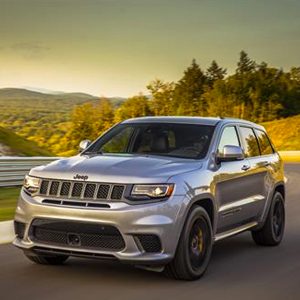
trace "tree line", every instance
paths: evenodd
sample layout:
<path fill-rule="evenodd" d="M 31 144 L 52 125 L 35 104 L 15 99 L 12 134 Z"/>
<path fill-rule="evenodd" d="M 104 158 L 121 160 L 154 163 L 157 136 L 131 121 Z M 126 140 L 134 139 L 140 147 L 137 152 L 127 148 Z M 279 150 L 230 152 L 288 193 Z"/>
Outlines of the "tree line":
<path fill-rule="evenodd" d="M 93 140 L 115 123 L 125 119 L 146 116 L 209 116 L 230 117 L 241 118 L 260 123 L 286 117 L 300 113 L 300 67 L 293 67 L 288 71 L 268 66 L 265 62 L 258 63 L 251 59 L 243 50 L 240 54 L 235 73 L 227 76 L 227 70 L 221 66 L 214 60 L 206 70 L 200 67 L 196 60 L 192 60 L 191 64 L 183 73 L 182 77 L 176 82 L 167 82 L 157 78 L 147 85 L 148 95 L 139 94 L 126 100 L 122 105 L 115 109 L 109 101 L 103 98 L 97 103 L 87 103 L 76 107 L 72 114 L 71 126 L 62 140 L 66 146 L 65 150 L 69 150 L 69 154 L 74 154 L 81 139 L 89 139 Z"/>

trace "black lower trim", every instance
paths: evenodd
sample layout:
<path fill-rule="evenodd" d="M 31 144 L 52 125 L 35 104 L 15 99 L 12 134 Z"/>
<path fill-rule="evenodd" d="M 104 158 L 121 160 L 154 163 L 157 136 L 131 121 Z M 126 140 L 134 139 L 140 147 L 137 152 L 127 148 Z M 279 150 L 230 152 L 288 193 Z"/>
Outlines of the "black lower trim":
<path fill-rule="evenodd" d="M 107 260 L 117 260 L 117 258 L 113 255 L 107 254 L 103 254 L 91 253 L 79 251 L 74 251 L 48 248 L 44 247 L 33 247 L 35 248 L 28 250 L 24 251 L 28 254 L 36 255 L 35 254 L 43 256 L 63 255 L 76 257 L 91 258 Z"/>

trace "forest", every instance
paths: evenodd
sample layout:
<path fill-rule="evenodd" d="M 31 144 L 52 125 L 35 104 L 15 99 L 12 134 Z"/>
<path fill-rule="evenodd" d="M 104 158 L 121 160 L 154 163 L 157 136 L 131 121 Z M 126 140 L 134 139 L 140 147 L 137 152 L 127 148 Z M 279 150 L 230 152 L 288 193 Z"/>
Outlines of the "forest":
<path fill-rule="evenodd" d="M 147 85 L 148 94 L 139 94 L 125 100 L 114 100 L 103 98 L 87 98 L 72 105 L 63 103 L 64 99 L 51 104 L 51 100 L 39 101 L 33 101 L 30 109 L 24 108 L 23 112 L 13 103 L 9 111 L 4 112 L 0 100 L 1 116 L 0 125 L 5 127 L 47 149 L 56 155 L 66 156 L 76 154 L 79 142 L 83 139 L 93 140 L 117 122 L 130 118 L 145 116 L 212 116 L 241 118 L 260 123 L 268 122 L 300 114 L 300 67 L 293 67 L 288 71 L 270 66 L 265 62 L 258 63 L 250 58 L 245 51 L 241 51 L 236 67 L 235 73 L 228 75 L 226 68 L 219 66 L 215 59 L 207 69 L 203 69 L 194 59 L 184 71 L 181 78 L 176 82 L 169 82 L 156 78 Z"/>

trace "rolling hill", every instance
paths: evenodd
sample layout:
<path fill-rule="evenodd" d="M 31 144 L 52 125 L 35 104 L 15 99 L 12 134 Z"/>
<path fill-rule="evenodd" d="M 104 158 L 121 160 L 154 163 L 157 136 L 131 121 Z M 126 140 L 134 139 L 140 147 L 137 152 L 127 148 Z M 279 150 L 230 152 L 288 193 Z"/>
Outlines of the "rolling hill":
<path fill-rule="evenodd" d="M 85 93 L 78 92 L 66 93 L 62 92 L 56 93 L 44 93 L 25 89 L 17 88 L 2 88 L 0 91 L 0 102 L 7 101 L 22 101 L 26 100 L 35 101 L 66 101 L 70 101 L 69 104 L 73 105 L 82 104 L 86 102 L 96 101 L 101 98 Z M 125 98 L 117 97 L 107 98 L 113 103 L 118 104 L 125 100 Z"/>
<path fill-rule="evenodd" d="M 262 124 L 266 129 L 272 140 L 275 146 L 278 151 L 300 151 L 300 115 L 296 115 L 296 116 L 264 123 Z"/>
<path fill-rule="evenodd" d="M 0 127 L 0 156 L 56 156 L 53 154 L 45 149 L 43 149 L 37 146 L 34 142 L 30 141 L 27 140 L 17 135 L 11 131 L 7 129 Z"/>

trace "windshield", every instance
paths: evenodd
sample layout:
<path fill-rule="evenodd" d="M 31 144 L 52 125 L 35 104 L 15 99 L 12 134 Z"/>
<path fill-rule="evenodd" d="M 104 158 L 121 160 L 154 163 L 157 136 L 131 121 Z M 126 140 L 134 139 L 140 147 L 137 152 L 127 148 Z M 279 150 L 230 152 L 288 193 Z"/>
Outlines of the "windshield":
<path fill-rule="evenodd" d="M 208 150 L 214 129 L 214 126 L 187 124 L 153 123 L 150 124 L 140 123 L 121 124 L 116 126 L 106 134 L 95 142 L 85 153 L 88 154 L 95 153 L 104 154 L 108 153 L 121 154 L 133 154 L 156 155 L 195 159 L 200 159 L 204 158 Z"/>

